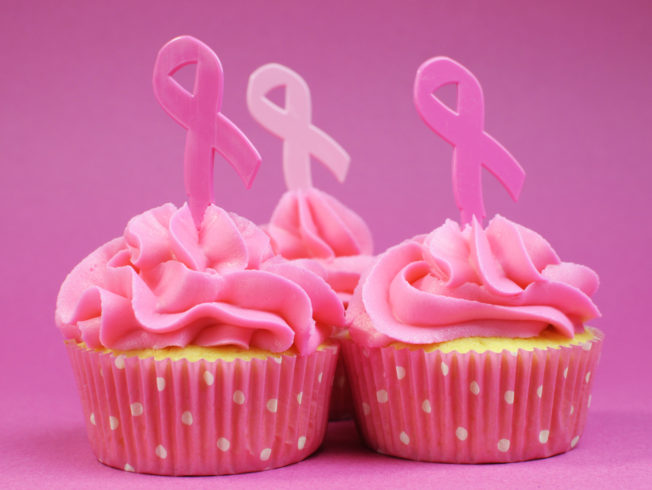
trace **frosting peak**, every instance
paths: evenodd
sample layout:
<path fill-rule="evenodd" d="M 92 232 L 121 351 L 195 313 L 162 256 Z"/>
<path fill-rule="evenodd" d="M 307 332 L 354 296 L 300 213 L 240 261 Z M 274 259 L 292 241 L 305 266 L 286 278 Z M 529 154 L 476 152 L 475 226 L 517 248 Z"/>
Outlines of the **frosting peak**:
<path fill-rule="evenodd" d="M 324 338 L 320 323 L 343 324 L 343 311 L 335 294 L 317 272 L 272 260 L 274 256 L 268 236 L 251 222 L 213 205 L 207 207 L 199 230 L 195 225 L 187 204 L 178 209 L 173 204 L 166 204 L 132 218 L 121 236 L 100 247 L 74 268 L 62 285 L 57 301 L 56 322 L 66 337 L 86 342 L 91 347 L 101 346 L 121 350 L 194 345 L 206 346 L 230 344 L 246 348 L 250 346 L 281 353 L 294 345 L 302 355 L 313 351 Z"/>
<path fill-rule="evenodd" d="M 327 258 L 365 254 L 371 254 L 373 248 L 371 234 L 367 226 L 360 217 L 333 197 L 315 188 L 310 187 L 287 191 L 281 198 L 273 214 L 267 230 L 272 239 L 273 248 L 288 259 L 303 258 Z"/>
<path fill-rule="evenodd" d="M 344 302 L 348 302 L 362 272 L 371 264 L 373 248 L 371 233 L 363 219 L 332 196 L 312 187 L 289 190 L 283 195 L 274 211 L 270 222 L 265 228 L 270 237 L 273 249 L 279 254 L 288 259 L 315 259 L 325 268 L 327 281 Z"/>
<path fill-rule="evenodd" d="M 460 337 L 483 336 L 529 337 L 537 335 L 550 325 L 568 338 L 583 329 L 583 323 L 600 315 L 590 298 L 598 286 L 598 276 L 588 267 L 561 261 L 548 242 L 537 233 L 497 215 L 484 230 L 476 219 L 462 228 L 454 221 L 449 220 L 428 235 L 416 237 L 391 248 L 380 257 L 361 280 L 349 307 L 349 321 L 353 322 L 352 335 L 367 345 L 385 345 L 394 341 L 419 344 L 448 341 Z"/>

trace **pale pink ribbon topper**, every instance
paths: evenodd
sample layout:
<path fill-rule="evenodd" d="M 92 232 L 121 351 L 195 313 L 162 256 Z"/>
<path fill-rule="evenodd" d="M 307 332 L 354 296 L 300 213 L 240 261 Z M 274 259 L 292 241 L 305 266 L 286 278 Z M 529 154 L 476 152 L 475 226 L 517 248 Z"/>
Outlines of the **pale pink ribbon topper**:
<path fill-rule="evenodd" d="M 286 184 L 289 190 L 312 187 L 310 162 L 311 155 L 327 167 L 341 183 L 346 176 L 350 162 L 350 156 L 334 139 L 311 123 L 311 99 L 309 87 L 303 78 L 295 72 L 280 64 L 272 63 L 258 68 L 250 76 L 247 92 L 247 105 L 254 119 L 269 131 L 283 140 L 283 167 Z M 265 95 L 277 87 L 285 87 L 285 107 L 279 107 Z"/>
<path fill-rule="evenodd" d="M 261 163 L 261 157 L 253 145 L 239 128 L 220 112 L 223 88 L 223 71 L 219 58 L 207 45 L 190 36 L 180 36 L 166 43 L 158 54 L 155 64 L 153 78 L 154 93 L 161 106 L 171 117 L 187 130 L 184 159 L 184 178 L 189 207 L 195 223 L 199 229 L 206 208 L 213 202 L 213 160 L 215 151 L 222 155 L 234 168 L 247 187 L 251 185 Z M 178 70 L 189 64 L 197 64 L 193 94 L 189 92 L 172 77 Z"/>
<path fill-rule="evenodd" d="M 498 179 L 514 200 L 518 199 L 525 177 L 525 172 L 512 155 L 484 130 L 484 101 L 482 89 L 478 81 L 470 71 L 456 61 L 446 57 L 435 57 L 423 63 L 417 71 L 414 87 L 414 103 L 421 117 L 430 128 L 445 140 L 454 146 L 453 161 L 453 187 L 457 205 L 460 210 L 462 223 L 469 223 L 474 215 L 481 223 L 485 216 L 482 188 L 481 170 L 483 166 Z M 457 112 L 453 111 L 435 96 L 434 92 L 443 86 L 452 83 L 457 84 Z"/>

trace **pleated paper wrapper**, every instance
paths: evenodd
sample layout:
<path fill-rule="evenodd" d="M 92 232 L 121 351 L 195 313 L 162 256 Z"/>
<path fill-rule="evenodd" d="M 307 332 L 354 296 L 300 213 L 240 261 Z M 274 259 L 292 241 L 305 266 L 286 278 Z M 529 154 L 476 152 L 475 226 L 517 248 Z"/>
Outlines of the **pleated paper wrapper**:
<path fill-rule="evenodd" d="M 341 345 L 354 400 L 356 424 L 361 435 L 370 448 L 381 453 L 413 460 L 458 463 L 513 462 L 547 457 L 570 450 L 577 445 L 582 435 L 591 401 L 591 389 L 604 337 L 598 329 L 592 329 L 595 334 L 593 340 L 574 346 L 543 349 L 478 353 L 473 351 L 466 353 L 416 350 L 405 348 L 366 348 L 345 340 Z"/>
<path fill-rule="evenodd" d="M 351 392 L 343 360 L 340 356 L 337 363 L 335 373 L 328 417 L 330 421 L 339 421 L 353 418 L 353 404 Z"/>
<path fill-rule="evenodd" d="M 165 475 L 210 475 L 231 474 L 264 470 L 284 466 L 304 459 L 319 447 L 325 434 L 329 402 L 338 350 L 336 345 L 323 347 L 308 356 L 285 355 L 263 359 L 223 361 L 158 360 L 105 353 L 84 348 L 67 341 L 66 345 L 80 393 L 89 439 L 97 459 L 107 465 L 129 471 Z"/>

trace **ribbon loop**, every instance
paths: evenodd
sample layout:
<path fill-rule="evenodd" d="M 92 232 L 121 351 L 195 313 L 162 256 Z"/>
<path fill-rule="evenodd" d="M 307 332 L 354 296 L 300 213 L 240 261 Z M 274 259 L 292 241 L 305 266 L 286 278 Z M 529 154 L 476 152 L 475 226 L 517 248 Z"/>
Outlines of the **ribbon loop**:
<path fill-rule="evenodd" d="M 211 49 L 200 41 L 190 36 L 181 36 L 170 41 L 160 50 L 155 63 L 153 78 L 154 93 L 161 106 L 174 120 L 187 130 L 184 158 L 184 177 L 189 206 L 196 226 L 200 227 L 205 208 L 213 202 L 213 159 L 215 150 L 221 154 L 234 168 L 247 187 L 251 185 L 261 163 L 261 158 L 256 149 L 239 128 L 220 112 L 223 87 L 223 70 L 219 59 Z M 178 70 L 190 64 L 197 64 L 193 94 L 189 92 L 172 77 Z"/>
<path fill-rule="evenodd" d="M 435 133 L 454 146 L 453 159 L 453 185 L 456 202 L 461 214 L 462 223 L 470 223 L 474 214 L 481 223 L 485 216 L 485 211 L 482 192 L 481 167 L 485 168 L 495 176 L 507 190 L 512 199 L 517 200 L 525 178 L 525 172 L 512 155 L 484 130 L 484 101 L 482 89 L 478 81 L 470 71 L 450 58 L 442 57 L 435 57 L 422 64 L 417 71 L 414 88 L 414 102 L 418 112 L 424 121 Z M 443 86 L 452 83 L 457 84 L 457 112 L 451 109 L 435 96 L 434 92 Z"/>
<path fill-rule="evenodd" d="M 298 74 L 284 66 L 273 63 L 262 66 L 250 75 L 247 93 L 247 103 L 252 116 L 266 129 L 283 140 L 283 165 L 285 181 L 288 189 L 296 189 L 312 187 L 310 164 L 311 155 L 327 167 L 341 183 L 345 179 L 351 159 L 346 152 L 334 139 L 311 123 L 311 100 L 309 86 Z M 284 87 L 286 95 L 285 100 L 285 107 L 280 107 L 267 98 L 266 94 L 276 87 Z"/>

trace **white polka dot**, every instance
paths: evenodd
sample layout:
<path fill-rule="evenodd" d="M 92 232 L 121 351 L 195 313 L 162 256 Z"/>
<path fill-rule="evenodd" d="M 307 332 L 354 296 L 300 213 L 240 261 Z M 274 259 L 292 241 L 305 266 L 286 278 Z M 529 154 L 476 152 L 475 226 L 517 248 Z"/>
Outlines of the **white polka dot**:
<path fill-rule="evenodd" d="M 510 446 L 510 440 L 508 439 L 500 439 L 497 444 L 497 446 L 498 450 L 502 452 L 506 452 L 509 450 Z"/>
<path fill-rule="evenodd" d="M 162 377 L 157 377 L 156 380 L 157 387 L 158 391 L 162 391 L 165 389 L 166 383 L 165 379 Z"/>
<path fill-rule="evenodd" d="M 459 426 L 456 430 L 456 437 L 461 441 L 462 441 L 466 440 L 468 436 L 468 432 L 466 428 Z"/>
<path fill-rule="evenodd" d="M 366 416 L 367 415 L 370 413 L 370 405 L 365 402 L 362 403 L 363 412 Z"/>
<path fill-rule="evenodd" d="M 386 390 L 382 389 L 376 392 L 377 401 L 380 403 L 386 403 L 388 400 L 388 394 Z"/>
<path fill-rule="evenodd" d="M 574 412 L 574 407 L 575 406 L 571 405 L 570 412 L 571 416 Z"/>
<path fill-rule="evenodd" d="M 182 413 L 181 419 L 182 423 L 189 426 L 192 425 L 193 421 L 193 417 L 191 412 L 190 411 L 186 411 Z"/>
<path fill-rule="evenodd" d="M 156 456 L 160 458 L 161 459 L 166 459 L 167 457 L 167 451 L 165 447 L 160 444 L 156 446 L 155 452 Z"/>
<path fill-rule="evenodd" d="M 563 377 L 566 378 L 567 378 L 569 369 L 570 368 L 566 367 L 563 372 Z"/>
<path fill-rule="evenodd" d="M 431 413 L 431 405 L 430 401 L 426 399 L 426 400 L 423 401 L 421 406 L 423 411 L 427 413 Z"/>
<path fill-rule="evenodd" d="M 537 397 L 541 398 L 542 396 L 543 391 L 543 387 L 542 385 L 538 387 L 536 391 Z"/>
<path fill-rule="evenodd" d="M 544 444 L 548 442 L 550 430 L 541 430 L 539 434 L 539 442 L 542 444 Z"/>
<path fill-rule="evenodd" d="M 407 445 L 411 444 L 410 443 L 410 439 L 407 433 L 403 431 L 402 431 L 399 436 L 400 441 L 404 444 Z"/>
<path fill-rule="evenodd" d="M 342 388 L 345 386 L 346 382 L 346 377 L 344 376 L 340 376 L 338 379 L 337 383 L 340 388 Z"/>
<path fill-rule="evenodd" d="M 245 403 L 246 399 L 246 398 L 243 392 L 239 390 L 236 390 L 233 395 L 233 400 L 235 404 L 241 405 Z"/>
<path fill-rule="evenodd" d="M 586 383 L 590 383 L 589 382 L 591 376 L 591 372 L 590 371 L 586 373 L 585 379 Z"/>
<path fill-rule="evenodd" d="M 298 438 L 297 445 L 298 449 L 300 450 L 304 449 L 306 442 L 306 438 L 305 436 L 301 436 Z"/>
<path fill-rule="evenodd" d="M 134 467 L 127 463 L 124 467 L 124 471 L 130 472 L 134 472 L 135 471 Z"/>
<path fill-rule="evenodd" d="M 114 363 L 117 369 L 124 369 L 125 367 L 125 357 L 124 355 L 120 355 L 115 358 Z"/>
<path fill-rule="evenodd" d="M 592 396 L 593 395 L 589 395 L 587 405 L 587 407 L 590 407 L 591 406 Z"/>
<path fill-rule="evenodd" d="M 217 441 L 217 448 L 224 452 L 228 451 L 230 448 L 230 441 L 224 437 L 220 437 Z"/>
<path fill-rule="evenodd" d="M 364 356 L 368 358 L 370 355 L 370 353 L 368 349 L 363 349 L 362 353 L 363 353 Z"/>
<path fill-rule="evenodd" d="M 272 356 L 273 361 L 277 363 L 277 364 L 281 364 L 282 363 L 282 359 L 283 358 L 279 357 L 274 356 L 273 358 Z"/>
<path fill-rule="evenodd" d="M 321 383 L 323 378 L 323 372 L 320 372 L 317 379 L 318 379 L 318 382 Z"/>
<path fill-rule="evenodd" d="M 91 423 L 94 425 L 96 425 L 95 413 L 91 413 L 89 418 Z"/>
<path fill-rule="evenodd" d="M 472 381 L 469 388 L 472 394 L 473 393 L 474 395 L 478 395 L 480 391 L 480 389 L 479 385 L 476 381 Z"/>
<path fill-rule="evenodd" d="M 504 394 L 504 398 L 505 402 L 509 404 L 513 404 L 514 402 L 514 398 L 515 394 L 514 391 L 510 390 L 507 390 Z"/>
<path fill-rule="evenodd" d="M 132 416 L 139 416 L 143 414 L 144 410 L 143 404 L 139 402 L 135 402 L 130 404 L 130 409 Z"/>
<path fill-rule="evenodd" d="M 588 351 L 590 351 L 592 347 L 592 343 L 588 342 L 582 345 L 583 350 Z"/>
<path fill-rule="evenodd" d="M 214 384 L 215 378 L 214 380 L 214 376 L 211 372 L 207 371 L 204 371 L 203 376 L 204 381 L 208 386 L 212 386 Z"/>
<path fill-rule="evenodd" d="M 572 449 L 573 448 L 577 445 L 577 444 L 579 440 L 580 436 L 576 436 L 572 439 L 570 444 Z"/>
<path fill-rule="evenodd" d="M 299 392 L 297 395 L 297 400 L 298 404 L 301 404 L 302 402 L 302 398 L 303 392 Z"/>
<path fill-rule="evenodd" d="M 406 371 L 404 367 L 400 366 L 396 366 L 396 373 L 398 380 L 400 380 L 404 378 L 406 374 Z"/>
<path fill-rule="evenodd" d="M 449 371 L 449 367 L 445 362 L 441 362 L 441 370 L 443 375 L 446 376 L 448 375 Z"/>
<path fill-rule="evenodd" d="M 113 416 L 110 416 L 109 419 L 110 430 L 115 430 L 117 429 L 119 425 L 119 421 L 117 417 Z"/>
<path fill-rule="evenodd" d="M 271 455 L 271 448 L 266 448 L 262 450 L 260 454 L 260 459 L 263 461 L 268 461 Z"/>
<path fill-rule="evenodd" d="M 276 413 L 278 408 L 278 400 L 274 398 L 273 399 L 269 399 L 266 404 L 266 407 L 268 411 L 272 413 Z"/>

